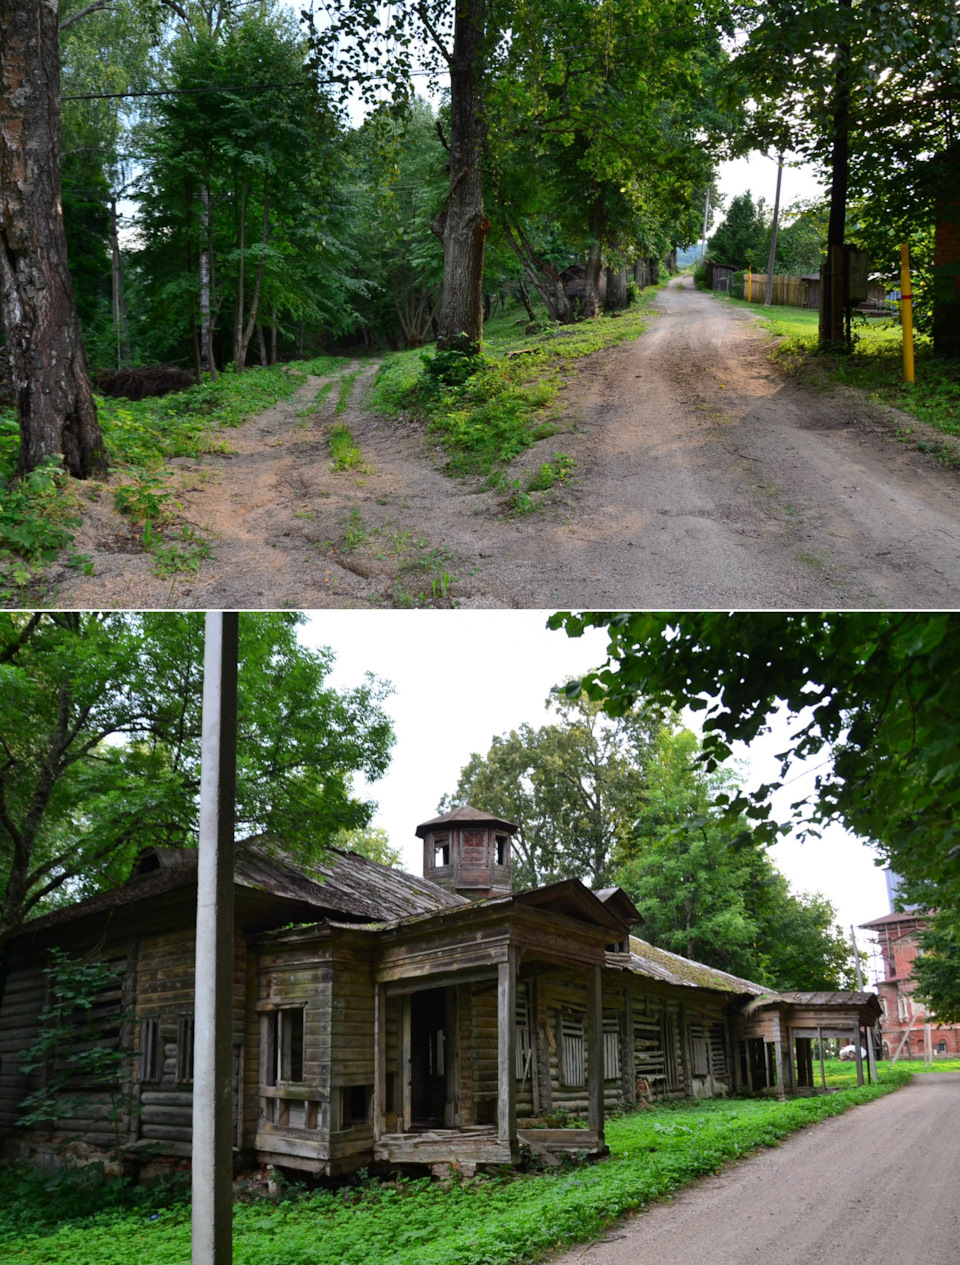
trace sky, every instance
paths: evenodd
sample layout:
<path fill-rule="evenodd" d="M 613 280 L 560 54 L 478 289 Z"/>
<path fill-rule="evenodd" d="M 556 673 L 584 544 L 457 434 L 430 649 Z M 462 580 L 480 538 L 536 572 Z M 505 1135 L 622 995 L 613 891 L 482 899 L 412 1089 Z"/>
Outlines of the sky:
<path fill-rule="evenodd" d="M 385 704 L 396 729 L 396 746 L 387 776 L 362 791 L 380 805 L 373 824 L 386 829 L 392 846 L 402 851 L 405 869 L 422 873 L 421 845 L 414 833 L 417 825 L 435 816 L 441 795 L 454 791 L 462 767 L 474 752 L 486 753 L 493 737 L 527 722 L 536 727 L 550 720 L 544 705 L 552 686 L 604 662 L 606 639 L 602 631 L 590 630 L 579 640 L 546 629 L 547 611 L 333 611 L 308 613 L 309 622 L 299 635 L 308 646 L 330 645 L 338 659 L 330 682 L 339 689 L 361 683 L 367 670 L 392 683 L 395 691 Z M 772 857 L 797 891 L 822 892 L 834 905 L 845 929 L 889 912 L 884 874 L 874 863 L 874 851 L 837 827 L 818 841 L 787 839 L 772 849 Z M 774 779 L 778 766 L 774 758 L 788 730 L 783 720 L 777 720 L 770 735 L 736 754 L 745 766 L 747 786 Z M 812 783 L 815 768 L 795 772 L 778 805 L 782 812 Z M 857 932 L 863 948 L 867 936 Z"/>
<path fill-rule="evenodd" d="M 752 193 L 755 203 L 760 197 L 765 200 L 768 212 L 772 212 L 776 190 L 777 164 L 775 159 L 754 151 L 746 157 L 720 163 L 717 170 L 717 184 L 728 208 L 733 197 L 748 190 Z M 783 172 L 781 191 L 781 214 L 798 201 L 823 200 L 825 189 L 818 176 L 818 171 L 811 164 L 795 162 L 791 166 L 789 156 Z M 720 225 L 724 212 L 719 212 L 712 217 L 712 232 Z"/>

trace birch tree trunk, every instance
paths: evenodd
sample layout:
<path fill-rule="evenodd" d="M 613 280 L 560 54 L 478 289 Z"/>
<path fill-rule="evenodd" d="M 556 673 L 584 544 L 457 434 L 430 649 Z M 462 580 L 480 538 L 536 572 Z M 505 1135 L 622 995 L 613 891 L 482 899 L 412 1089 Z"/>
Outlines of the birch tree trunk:
<path fill-rule="evenodd" d="M 437 343 L 438 350 L 457 349 L 473 353 L 479 352 L 483 327 L 483 299 L 482 295 L 484 242 L 490 223 L 483 213 L 482 165 L 486 130 L 483 114 L 483 88 L 486 0 L 457 0 L 454 24 L 454 45 L 450 65 L 451 97 L 450 173 L 451 181 L 447 205 L 431 226 L 444 244 L 444 274 Z"/>
<path fill-rule="evenodd" d="M 0 12 L 0 305 L 20 428 L 19 473 L 24 476 L 49 457 L 61 457 L 68 473 L 81 478 L 106 470 L 106 460 L 80 332 L 72 283 L 67 266 L 67 250 L 61 209 L 58 5 L 54 0 L 4 0 Z"/>

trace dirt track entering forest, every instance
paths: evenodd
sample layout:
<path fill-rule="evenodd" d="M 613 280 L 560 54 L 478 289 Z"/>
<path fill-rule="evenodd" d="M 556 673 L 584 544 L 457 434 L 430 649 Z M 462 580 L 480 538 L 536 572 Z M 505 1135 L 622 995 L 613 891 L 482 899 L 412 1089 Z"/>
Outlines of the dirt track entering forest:
<path fill-rule="evenodd" d="M 758 1260 L 765 1265 L 808 1265 L 812 1262 L 845 1262 L 849 1265 L 898 1258 L 905 1247 L 908 1259 L 934 1265 L 956 1265 L 960 1240 L 960 1202 L 956 1199 L 960 1166 L 960 1073 L 917 1075 L 905 1089 L 795 1134 L 778 1147 L 734 1164 L 665 1202 L 611 1230 L 603 1239 L 553 1258 L 552 1265 L 658 1265 L 668 1261 L 697 1262 L 701 1265 L 737 1265 Z"/>
<path fill-rule="evenodd" d="M 767 361 L 768 337 L 748 313 L 695 291 L 688 278 L 664 291 L 643 337 L 580 361 L 563 391 L 570 431 L 546 440 L 516 463 L 516 475 L 564 450 L 576 460 L 573 483 L 555 489 L 545 507 L 521 519 L 507 516 L 502 492 L 473 493 L 443 474 L 416 428 L 362 408 L 377 364 L 365 363 L 343 420 L 364 452 L 365 471 L 333 472 L 325 444 L 338 391 L 304 417 L 321 381 L 312 378 L 295 397 L 223 435 L 233 454 L 181 462 L 183 517 L 210 538 L 213 554 L 195 574 L 159 579 L 130 529 L 103 499 L 89 511 L 76 548 L 93 559 L 94 575 L 56 570 L 53 602 L 64 607 L 310 607 L 457 604 L 465 607 L 918 608 L 960 606 L 960 476 L 897 438 L 889 414 L 848 391 L 816 391 L 803 387 Z"/>

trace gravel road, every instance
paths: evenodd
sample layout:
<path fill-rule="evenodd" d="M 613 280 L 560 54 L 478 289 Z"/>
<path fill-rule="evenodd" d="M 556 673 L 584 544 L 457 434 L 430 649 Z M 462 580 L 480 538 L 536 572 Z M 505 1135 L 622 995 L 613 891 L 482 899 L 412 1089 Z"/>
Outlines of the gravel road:
<path fill-rule="evenodd" d="M 935 1265 L 956 1265 L 960 1258 L 960 1073 L 920 1074 L 903 1090 L 790 1136 L 781 1146 L 742 1160 L 609 1232 L 605 1239 L 553 1258 L 552 1265 L 659 1265 L 665 1262 L 695 1262 L 699 1265 L 740 1265 L 754 1261 L 769 1265 L 852 1265 L 899 1260 Z"/>
<path fill-rule="evenodd" d="M 213 554 L 194 571 L 157 577 L 154 559 L 142 552 L 141 533 L 114 511 L 109 494 L 89 506 L 75 549 L 89 559 L 88 574 L 63 568 L 53 576 L 55 604 L 76 607 L 130 606 L 312 607 L 457 604 L 464 607 L 917 608 L 960 607 L 960 475 L 899 438 L 886 413 L 850 391 L 815 391 L 800 385 L 768 361 L 769 338 L 750 313 L 700 293 L 686 279 L 661 292 L 644 336 L 577 362 L 563 389 L 564 429 L 515 462 L 510 476 L 521 478 L 559 450 L 574 458 L 574 480 L 525 518 L 508 515 L 503 492 L 469 488 L 443 474 L 421 432 L 411 423 L 375 416 L 364 405 L 377 362 L 365 362 L 346 412 L 334 415 L 335 390 L 311 410 L 320 381 L 312 378 L 298 395 L 224 435 L 229 454 L 176 463 L 183 517 L 210 542 Z M 326 435 L 335 420 L 346 422 L 363 453 L 363 465 L 350 473 L 331 471 Z"/>

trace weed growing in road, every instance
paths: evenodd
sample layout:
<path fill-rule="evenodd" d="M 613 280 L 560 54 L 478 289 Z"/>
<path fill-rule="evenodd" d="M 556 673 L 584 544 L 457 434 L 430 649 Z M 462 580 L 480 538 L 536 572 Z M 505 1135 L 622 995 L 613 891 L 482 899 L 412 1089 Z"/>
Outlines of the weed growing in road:
<path fill-rule="evenodd" d="M 368 531 L 358 507 L 354 506 L 350 511 L 344 523 L 342 548 L 345 553 L 353 552 L 366 542 L 368 537 Z"/>
<path fill-rule="evenodd" d="M 338 417 L 345 412 L 355 383 L 362 370 L 357 370 L 349 374 L 345 374 L 341 379 L 337 402 L 335 408 L 335 413 Z"/>
<path fill-rule="evenodd" d="M 553 457 L 553 461 L 541 464 L 538 471 L 527 480 L 527 492 L 550 490 L 555 484 L 566 482 L 571 476 L 574 463 L 573 458 L 561 452 L 556 452 Z"/>
<path fill-rule="evenodd" d="M 658 1106 L 608 1119 L 606 1133 L 612 1156 L 589 1166 L 481 1177 L 444 1187 L 430 1179 L 363 1182 L 338 1189 L 286 1190 L 278 1202 L 237 1202 L 234 1215 L 234 1249 L 237 1265 L 381 1265 L 510 1265 L 538 1260 L 561 1247 L 595 1238 L 620 1217 L 720 1169 L 724 1163 L 761 1148 L 775 1146 L 790 1133 L 895 1089 L 909 1080 L 909 1071 L 882 1069 L 883 1083 L 812 1098 L 697 1101 Z M 82 1261 L 84 1265 L 178 1265 L 189 1258 L 190 1212 L 181 1191 L 95 1182 L 70 1170 L 41 1171 L 10 1165 L 0 1183 L 0 1254 L 23 1265 L 45 1265 L 52 1261 Z M 85 1182 L 83 1198 L 70 1194 L 69 1181 Z"/>
<path fill-rule="evenodd" d="M 341 471 L 362 467 L 363 462 L 361 449 L 355 444 L 352 434 L 346 425 L 339 423 L 333 426 L 328 435 L 328 446 L 332 460 L 332 466 L 334 470 Z"/>
<path fill-rule="evenodd" d="M 319 388 L 316 393 L 313 402 L 307 407 L 299 411 L 297 417 L 303 419 L 314 415 L 319 411 L 333 387 L 334 381 L 328 381 Z"/>

